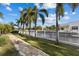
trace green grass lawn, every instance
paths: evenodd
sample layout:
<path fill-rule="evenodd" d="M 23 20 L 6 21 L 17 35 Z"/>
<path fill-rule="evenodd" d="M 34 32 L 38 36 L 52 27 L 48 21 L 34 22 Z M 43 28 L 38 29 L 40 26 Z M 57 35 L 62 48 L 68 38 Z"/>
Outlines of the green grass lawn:
<path fill-rule="evenodd" d="M 19 55 L 19 54 L 15 48 L 14 46 L 6 35 L 1 35 L 0 38 L 0 56 L 14 56 Z"/>
<path fill-rule="evenodd" d="M 72 46 L 67 44 L 61 43 L 59 43 L 59 45 L 54 44 L 57 42 L 53 41 L 52 41 L 44 39 L 31 37 L 27 36 L 21 35 L 16 34 L 16 36 L 31 44 L 33 46 L 39 49 L 40 49 L 51 56 L 79 56 L 79 47 Z"/>

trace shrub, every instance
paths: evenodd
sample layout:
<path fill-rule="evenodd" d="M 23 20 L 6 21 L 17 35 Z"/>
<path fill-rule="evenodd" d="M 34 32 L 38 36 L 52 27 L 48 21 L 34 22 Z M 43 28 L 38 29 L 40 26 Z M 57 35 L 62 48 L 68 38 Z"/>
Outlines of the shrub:
<path fill-rule="evenodd" d="M 13 30 L 11 25 L 9 24 L 0 24 L 0 34 L 3 34 L 8 33 L 13 31 L 11 30 Z"/>
<path fill-rule="evenodd" d="M 10 33 L 13 33 L 15 34 L 19 32 L 15 30 Z"/>
<path fill-rule="evenodd" d="M 1 36 L 0 39 L 0 46 L 1 46 L 7 43 L 7 37 Z"/>

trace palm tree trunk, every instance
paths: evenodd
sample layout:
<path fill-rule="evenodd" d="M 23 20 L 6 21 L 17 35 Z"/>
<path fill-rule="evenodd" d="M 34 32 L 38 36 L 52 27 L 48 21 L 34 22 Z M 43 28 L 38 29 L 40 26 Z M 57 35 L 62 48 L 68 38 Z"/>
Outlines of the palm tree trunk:
<path fill-rule="evenodd" d="M 19 27 L 19 23 L 17 24 L 18 28 L 18 34 L 20 29 Z"/>
<path fill-rule="evenodd" d="M 23 35 L 24 33 L 24 22 L 23 24 Z"/>
<path fill-rule="evenodd" d="M 31 24 L 31 20 L 29 23 L 29 36 L 30 36 Z"/>
<path fill-rule="evenodd" d="M 35 38 L 36 36 L 36 25 L 37 25 L 35 21 Z"/>
<path fill-rule="evenodd" d="M 59 33 L 58 29 L 59 31 L 58 20 L 58 15 L 56 15 L 56 44 L 59 44 L 59 40 L 58 42 L 59 38 Z"/>
<path fill-rule="evenodd" d="M 28 28 L 29 34 L 30 37 L 30 23 L 29 26 L 29 30 Z"/>
<path fill-rule="evenodd" d="M 37 21 L 37 16 L 38 12 L 36 12 L 36 16 L 35 23 L 35 38 L 37 34 L 36 35 L 36 31 Z M 37 11 L 37 10 L 36 9 L 36 11 Z"/>

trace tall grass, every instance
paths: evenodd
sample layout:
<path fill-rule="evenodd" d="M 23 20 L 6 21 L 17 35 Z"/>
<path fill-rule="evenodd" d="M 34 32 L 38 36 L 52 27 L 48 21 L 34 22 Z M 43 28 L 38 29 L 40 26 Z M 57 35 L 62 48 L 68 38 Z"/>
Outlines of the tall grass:
<path fill-rule="evenodd" d="M 7 36 L 2 35 L 1 37 L 0 35 L 0 46 L 2 46 L 8 43 L 6 42 L 9 41 Z"/>
<path fill-rule="evenodd" d="M 18 56 L 19 54 L 17 50 L 16 50 L 14 46 L 10 40 L 7 36 L 8 35 L 1 35 L 0 38 L 0 56 Z"/>

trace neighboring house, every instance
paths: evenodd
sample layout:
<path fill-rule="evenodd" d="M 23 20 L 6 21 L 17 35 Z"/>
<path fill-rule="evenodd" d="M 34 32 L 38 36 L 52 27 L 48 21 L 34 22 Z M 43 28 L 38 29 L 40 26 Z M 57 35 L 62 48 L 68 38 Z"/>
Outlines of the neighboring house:
<path fill-rule="evenodd" d="M 65 24 L 64 24 L 60 26 L 65 28 L 64 29 L 63 31 L 68 32 L 75 32 L 79 33 L 79 20 Z M 60 29 L 60 31 L 61 31 L 61 30 Z"/>

